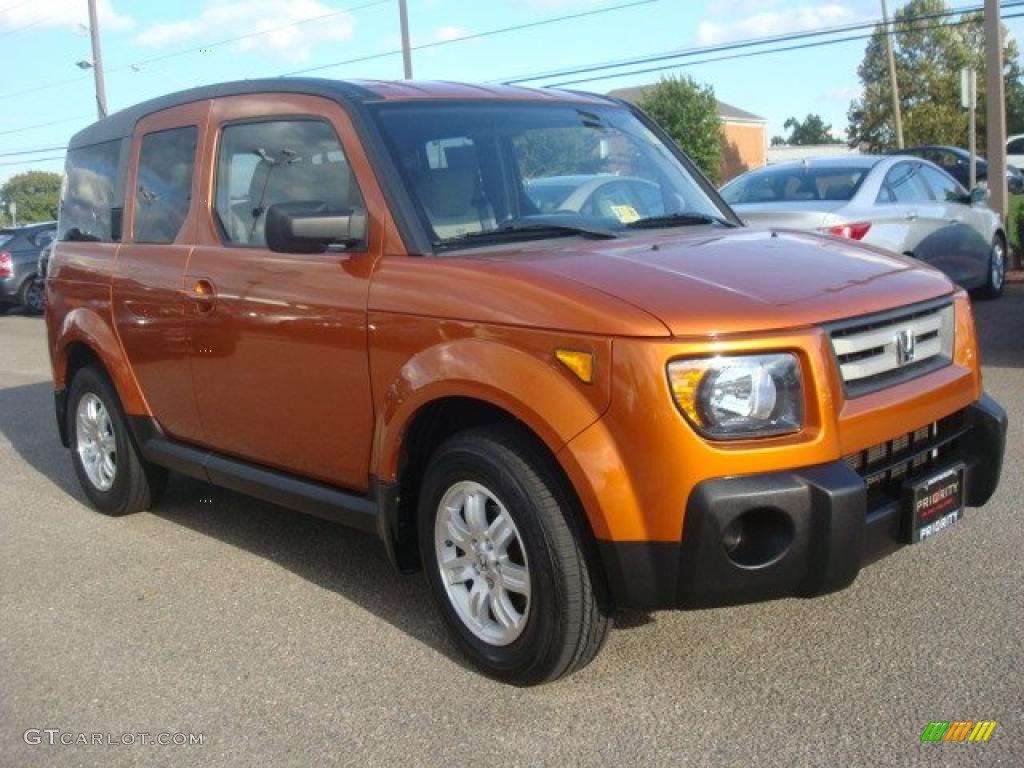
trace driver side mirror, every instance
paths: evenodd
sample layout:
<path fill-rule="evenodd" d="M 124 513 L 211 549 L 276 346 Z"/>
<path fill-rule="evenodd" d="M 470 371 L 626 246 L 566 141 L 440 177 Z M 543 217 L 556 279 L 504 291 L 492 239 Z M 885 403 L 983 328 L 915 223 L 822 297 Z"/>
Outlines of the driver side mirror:
<path fill-rule="evenodd" d="M 352 210 L 345 214 L 329 211 L 326 203 L 315 201 L 276 203 L 267 209 L 265 224 L 265 237 L 267 245 L 272 251 L 286 253 L 323 253 L 333 245 L 355 246 L 365 241 L 367 230 L 367 218 L 365 210 Z"/>
<path fill-rule="evenodd" d="M 978 186 L 972 189 L 968 197 L 970 205 L 977 205 L 985 203 L 990 199 L 990 190 L 986 187 Z"/>

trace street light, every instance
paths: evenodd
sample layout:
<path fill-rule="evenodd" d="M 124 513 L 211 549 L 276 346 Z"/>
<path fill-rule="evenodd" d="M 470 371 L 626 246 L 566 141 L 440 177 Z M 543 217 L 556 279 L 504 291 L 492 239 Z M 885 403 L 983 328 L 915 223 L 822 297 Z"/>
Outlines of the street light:
<path fill-rule="evenodd" d="M 89 60 L 82 60 L 77 62 L 76 61 L 76 66 L 83 70 L 88 70 L 93 68 L 94 66 L 93 62 Z"/>

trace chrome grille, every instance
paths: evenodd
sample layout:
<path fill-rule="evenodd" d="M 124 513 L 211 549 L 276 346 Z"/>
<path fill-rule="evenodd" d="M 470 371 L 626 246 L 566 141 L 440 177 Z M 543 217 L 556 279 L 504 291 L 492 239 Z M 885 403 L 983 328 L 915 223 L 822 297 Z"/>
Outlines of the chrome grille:
<path fill-rule="evenodd" d="M 850 455 L 843 458 L 864 480 L 868 489 L 868 509 L 872 510 L 891 502 L 899 500 L 903 482 L 955 459 L 960 449 L 959 442 L 969 428 L 964 412 L 960 411 L 939 421 Z"/>
<path fill-rule="evenodd" d="M 834 324 L 827 328 L 848 397 L 856 397 L 915 377 L 949 364 L 953 356 L 954 328 L 954 305 L 946 300 L 941 302 L 898 310 L 880 315 L 858 318 Z"/>

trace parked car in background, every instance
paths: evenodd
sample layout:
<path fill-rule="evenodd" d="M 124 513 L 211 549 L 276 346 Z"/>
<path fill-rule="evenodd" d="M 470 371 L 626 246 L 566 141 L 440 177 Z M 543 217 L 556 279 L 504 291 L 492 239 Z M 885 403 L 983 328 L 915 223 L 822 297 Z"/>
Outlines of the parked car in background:
<path fill-rule="evenodd" d="M 864 242 L 898 254 L 906 254 L 941 270 L 965 288 L 978 289 L 989 298 L 1000 296 L 1005 282 L 1007 239 L 1001 220 L 985 203 L 988 190 L 978 189 L 971 194 L 950 176 L 928 161 L 891 155 L 815 159 L 758 169 L 741 175 L 723 187 L 722 196 L 747 223 L 817 231 Z"/>
<path fill-rule="evenodd" d="M 665 211 L 664 201 L 658 185 L 645 179 L 611 174 L 552 176 L 526 180 L 524 187 L 526 194 L 542 213 L 573 213 L 587 216 L 611 218 L 627 224 L 638 219 L 664 215 Z"/>
<path fill-rule="evenodd" d="M 927 145 L 895 151 L 891 154 L 910 155 L 928 160 L 941 168 L 964 186 L 969 186 L 969 167 L 970 153 L 966 150 L 956 147 L 932 145 Z M 1006 172 L 1008 190 L 1013 194 L 1024 194 L 1024 174 L 1011 162 Z M 986 159 L 976 156 L 976 179 L 979 184 L 988 182 L 988 165 Z"/>
<path fill-rule="evenodd" d="M 21 227 L 0 229 L 0 315 L 19 305 L 27 314 L 40 314 L 43 310 L 45 301 L 42 285 L 37 279 L 37 263 L 41 248 L 53 242 L 56 232 L 56 223 L 48 222 Z"/>
<path fill-rule="evenodd" d="M 56 240 L 54 239 L 45 245 L 40 251 L 37 262 L 37 268 L 36 279 L 43 294 L 43 304 L 45 308 L 45 281 L 47 274 L 49 263 Z"/>
<path fill-rule="evenodd" d="M 1018 168 L 1024 167 L 1024 134 L 1010 136 L 1007 140 L 1007 163 Z"/>

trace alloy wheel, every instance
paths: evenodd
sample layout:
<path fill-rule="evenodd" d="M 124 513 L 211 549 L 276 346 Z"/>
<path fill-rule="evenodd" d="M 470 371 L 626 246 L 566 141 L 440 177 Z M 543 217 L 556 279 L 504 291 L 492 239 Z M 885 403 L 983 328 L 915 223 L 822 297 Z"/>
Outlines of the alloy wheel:
<path fill-rule="evenodd" d="M 99 397 L 90 391 L 80 399 L 76 413 L 76 438 L 77 452 L 84 471 L 91 484 L 99 491 L 108 491 L 112 488 L 116 475 L 116 439 L 111 419 L 107 408 Z"/>
<path fill-rule="evenodd" d="M 1002 288 L 1005 277 L 1006 262 L 1005 255 L 1005 249 L 1001 241 L 997 240 L 993 246 L 990 269 L 991 269 L 991 274 L 990 278 L 992 290 L 998 291 Z"/>
<path fill-rule="evenodd" d="M 442 581 L 449 601 L 462 622 L 477 637 L 490 645 L 503 646 L 511 644 L 522 634 L 529 616 L 531 584 L 528 562 L 520 533 L 504 505 L 489 489 L 477 482 L 461 481 L 451 486 L 440 501 L 435 524 L 435 550 Z"/>

